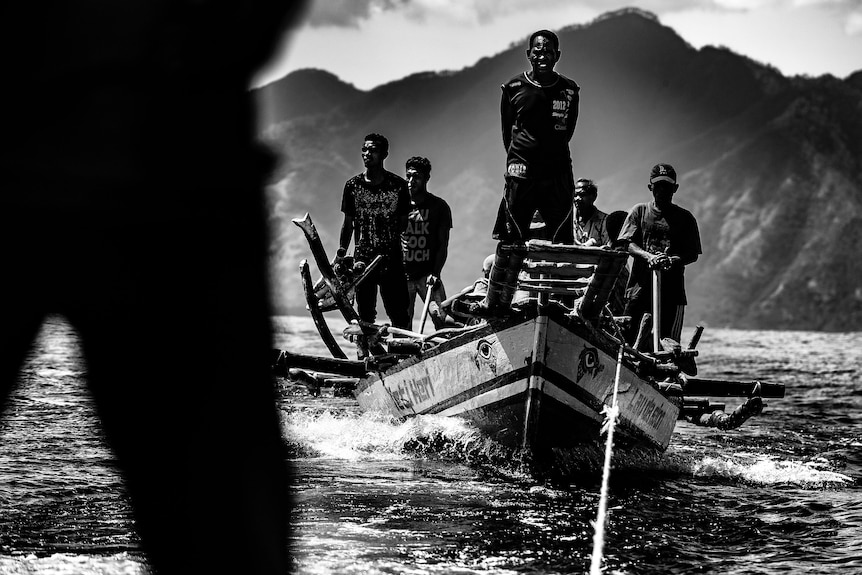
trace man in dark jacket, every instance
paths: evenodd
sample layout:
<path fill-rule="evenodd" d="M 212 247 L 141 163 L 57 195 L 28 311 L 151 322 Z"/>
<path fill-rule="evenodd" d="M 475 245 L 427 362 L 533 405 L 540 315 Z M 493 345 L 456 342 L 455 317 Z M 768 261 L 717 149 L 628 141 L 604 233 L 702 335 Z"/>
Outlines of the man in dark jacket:
<path fill-rule="evenodd" d="M 508 307 L 514 294 L 516 275 L 524 256 L 522 245 L 530 236 L 530 223 L 536 211 L 541 215 L 547 235 L 555 242 L 570 243 L 572 239 L 573 174 L 569 144 L 577 124 L 579 97 L 579 85 L 553 70 L 561 55 L 558 36 L 549 30 L 540 30 L 531 35 L 526 53 L 531 69 L 517 75 L 502 85 L 501 114 L 502 140 L 507 153 L 504 197 L 501 202 L 492 236 L 500 241 L 490 279 L 488 298 L 473 308 L 476 313 L 490 313 Z M 504 244 L 515 245 L 514 249 L 504 249 Z"/>

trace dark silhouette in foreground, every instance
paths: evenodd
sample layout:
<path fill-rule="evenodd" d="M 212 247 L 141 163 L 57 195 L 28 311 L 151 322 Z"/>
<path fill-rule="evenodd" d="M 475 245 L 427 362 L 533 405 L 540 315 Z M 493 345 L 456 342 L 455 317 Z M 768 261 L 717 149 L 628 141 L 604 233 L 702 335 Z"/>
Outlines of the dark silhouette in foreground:
<path fill-rule="evenodd" d="M 4 183 L 0 199 L 0 246 L 4 280 L 0 292 L 0 404 L 3 408 L 45 315 L 63 314 L 78 332 L 86 361 L 88 386 L 130 496 L 143 548 L 156 573 L 287 573 L 288 477 L 269 366 L 271 344 L 263 181 L 273 160 L 254 142 L 255 122 L 248 87 L 251 75 L 269 55 L 285 26 L 301 12 L 301 2 L 162 2 L 126 3 L 78 2 L 6 3 L 0 10 L 4 69 L 11 86 L 3 115 Z"/>

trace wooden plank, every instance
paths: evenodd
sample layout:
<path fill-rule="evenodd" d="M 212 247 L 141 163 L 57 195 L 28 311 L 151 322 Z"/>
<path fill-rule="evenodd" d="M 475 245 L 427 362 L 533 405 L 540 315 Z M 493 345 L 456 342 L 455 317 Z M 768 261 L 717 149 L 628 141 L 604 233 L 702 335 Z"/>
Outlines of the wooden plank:
<path fill-rule="evenodd" d="M 306 238 L 319 271 L 330 290 L 331 294 L 344 318 L 348 322 L 359 319 L 357 313 L 346 298 L 339 281 L 326 254 L 318 232 L 309 214 L 307 212 L 303 219 L 296 218 L 291 221 L 301 228 Z"/>
<path fill-rule="evenodd" d="M 526 260 L 524 268 L 531 276 L 534 274 L 541 274 L 558 278 L 588 278 L 592 276 L 595 270 L 595 265 L 587 264 L 558 263 L 542 261 L 536 261 Z"/>
<path fill-rule="evenodd" d="M 301 228 L 306 238 L 319 270 L 333 297 L 341 314 L 348 323 L 359 320 L 359 316 L 347 298 L 327 256 L 318 232 L 309 214 L 307 212 L 303 218 L 296 218 L 291 221 Z M 387 352 L 380 344 L 375 344 L 370 351 L 376 356 Z"/>
<path fill-rule="evenodd" d="M 549 286 L 560 287 L 581 288 L 585 288 L 590 284 L 589 280 L 581 279 L 562 279 L 547 277 L 543 278 L 518 279 L 518 286 Z"/>
<path fill-rule="evenodd" d="M 303 354 L 298 354 L 286 351 L 282 351 L 280 360 L 282 359 L 286 368 L 292 368 L 309 369 L 320 372 L 332 373 L 349 377 L 354 377 L 361 378 L 366 376 L 368 372 L 368 368 L 363 361 L 350 360 L 346 359 L 328 358 Z"/>
<path fill-rule="evenodd" d="M 541 315 L 536 318 L 532 346 L 532 361 L 529 374 L 526 405 L 526 412 L 524 420 L 524 427 L 521 447 L 529 452 L 536 448 L 540 425 L 541 407 L 544 391 L 544 379 L 541 367 L 547 364 L 547 340 L 549 321 L 547 315 Z"/>
<path fill-rule="evenodd" d="M 607 258 L 599 261 L 594 275 L 579 307 L 579 315 L 588 321 L 593 321 L 597 320 L 602 310 L 607 303 L 614 285 L 618 278 L 620 271 L 625 264 L 627 256 L 623 258 Z"/>
<path fill-rule="evenodd" d="M 709 379 L 704 378 L 688 377 L 685 382 L 683 390 L 686 396 L 743 397 L 750 397 L 756 384 L 760 383 L 761 389 L 760 397 L 768 398 L 785 398 L 785 386 L 781 384 L 752 381 L 744 381 Z"/>
<path fill-rule="evenodd" d="M 546 294 L 566 295 L 578 297 L 584 294 L 587 288 L 559 287 L 545 286 L 539 285 L 523 286 L 519 285 L 518 289 L 523 291 Z"/>
<path fill-rule="evenodd" d="M 551 260 L 559 262 L 590 264 L 597 264 L 602 261 L 620 259 L 624 260 L 628 258 L 627 252 L 592 246 L 582 246 L 563 244 L 555 244 L 540 240 L 530 240 L 527 244 L 527 257 L 531 260 Z"/>
<path fill-rule="evenodd" d="M 336 341 L 327 323 L 319 306 L 319 301 L 314 292 L 307 259 L 303 259 L 300 264 L 300 272 L 307 305 L 309 311 L 320 336 L 326 346 L 334 358 L 346 359 L 347 357 Z"/>
<path fill-rule="evenodd" d="M 359 378 L 351 377 L 333 377 L 329 374 L 314 372 L 312 375 L 319 383 L 321 387 L 331 387 L 338 384 L 351 385 L 355 387 L 359 380 Z"/>

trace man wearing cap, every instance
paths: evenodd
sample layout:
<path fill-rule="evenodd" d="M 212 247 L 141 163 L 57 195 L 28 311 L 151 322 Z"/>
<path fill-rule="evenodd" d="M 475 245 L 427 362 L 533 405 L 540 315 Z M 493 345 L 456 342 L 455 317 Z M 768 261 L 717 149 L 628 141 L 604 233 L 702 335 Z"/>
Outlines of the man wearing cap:
<path fill-rule="evenodd" d="M 678 188 L 676 171 L 670 164 L 660 163 L 652 168 L 648 186 L 654 197 L 652 202 L 637 204 L 629 211 L 618 239 L 627 244 L 627 248 L 633 259 L 631 274 L 627 283 L 626 296 L 628 300 L 625 311 L 632 319 L 626 339 L 631 344 L 636 336 L 642 316 L 651 309 L 652 297 L 652 274 L 654 270 L 661 272 L 661 301 L 660 338 L 669 337 L 679 342 L 686 301 L 684 278 L 685 266 L 696 261 L 702 252 L 697 221 L 689 211 L 673 203 L 673 196 Z"/>
<path fill-rule="evenodd" d="M 598 188 L 592 179 L 580 178 L 575 182 L 574 194 L 573 235 L 575 245 L 596 246 L 602 246 L 609 243 L 610 239 L 606 222 L 607 214 L 596 208 L 594 204 L 597 198 Z"/>
<path fill-rule="evenodd" d="M 571 243 L 571 219 L 573 186 L 572 163 L 569 145 L 577 123 L 579 100 L 579 85 L 553 70 L 561 55 L 558 36 L 549 30 L 538 30 L 530 36 L 526 53 L 531 69 L 518 74 L 502 85 L 501 112 L 502 140 L 507 153 L 504 196 L 499 207 L 492 237 L 498 240 L 497 257 L 490 275 L 489 296 L 472 311 L 480 315 L 508 308 L 514 295 L 517 274 L 526 253 L 519 245 L 531 238 L 530 223 L 537 210 L 544 222 L 546 237 L 561 243 Z"/>

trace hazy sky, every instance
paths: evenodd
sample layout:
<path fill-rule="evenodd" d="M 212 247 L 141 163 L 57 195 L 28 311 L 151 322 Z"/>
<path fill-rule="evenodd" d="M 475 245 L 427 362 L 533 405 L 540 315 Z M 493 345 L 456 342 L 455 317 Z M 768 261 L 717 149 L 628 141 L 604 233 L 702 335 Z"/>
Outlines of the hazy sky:
<path fill-rule="evenodd" d="M 862 68 L 862 0 L 657 0 L 618 2 L 602 0 L 313 0 L 302 26 L 292 32 L 268 68 L 262 71 L 255 83 L 264 84 L 302 67 L 323 68 L 364 90 L 421 71 L 458 70 L 497 53 L 526 38 L 534 29 L 558 29 L 571 24 L 584 24 L 607 11 L 631 5 L 655 13 L 663 24 L 670 26 L 695 48 L 707 45 L 725 46 L 736 52 L 774 66 L 787 75 L 804 74 L 814 76 L 830 73 L 840 78 Z"/>

